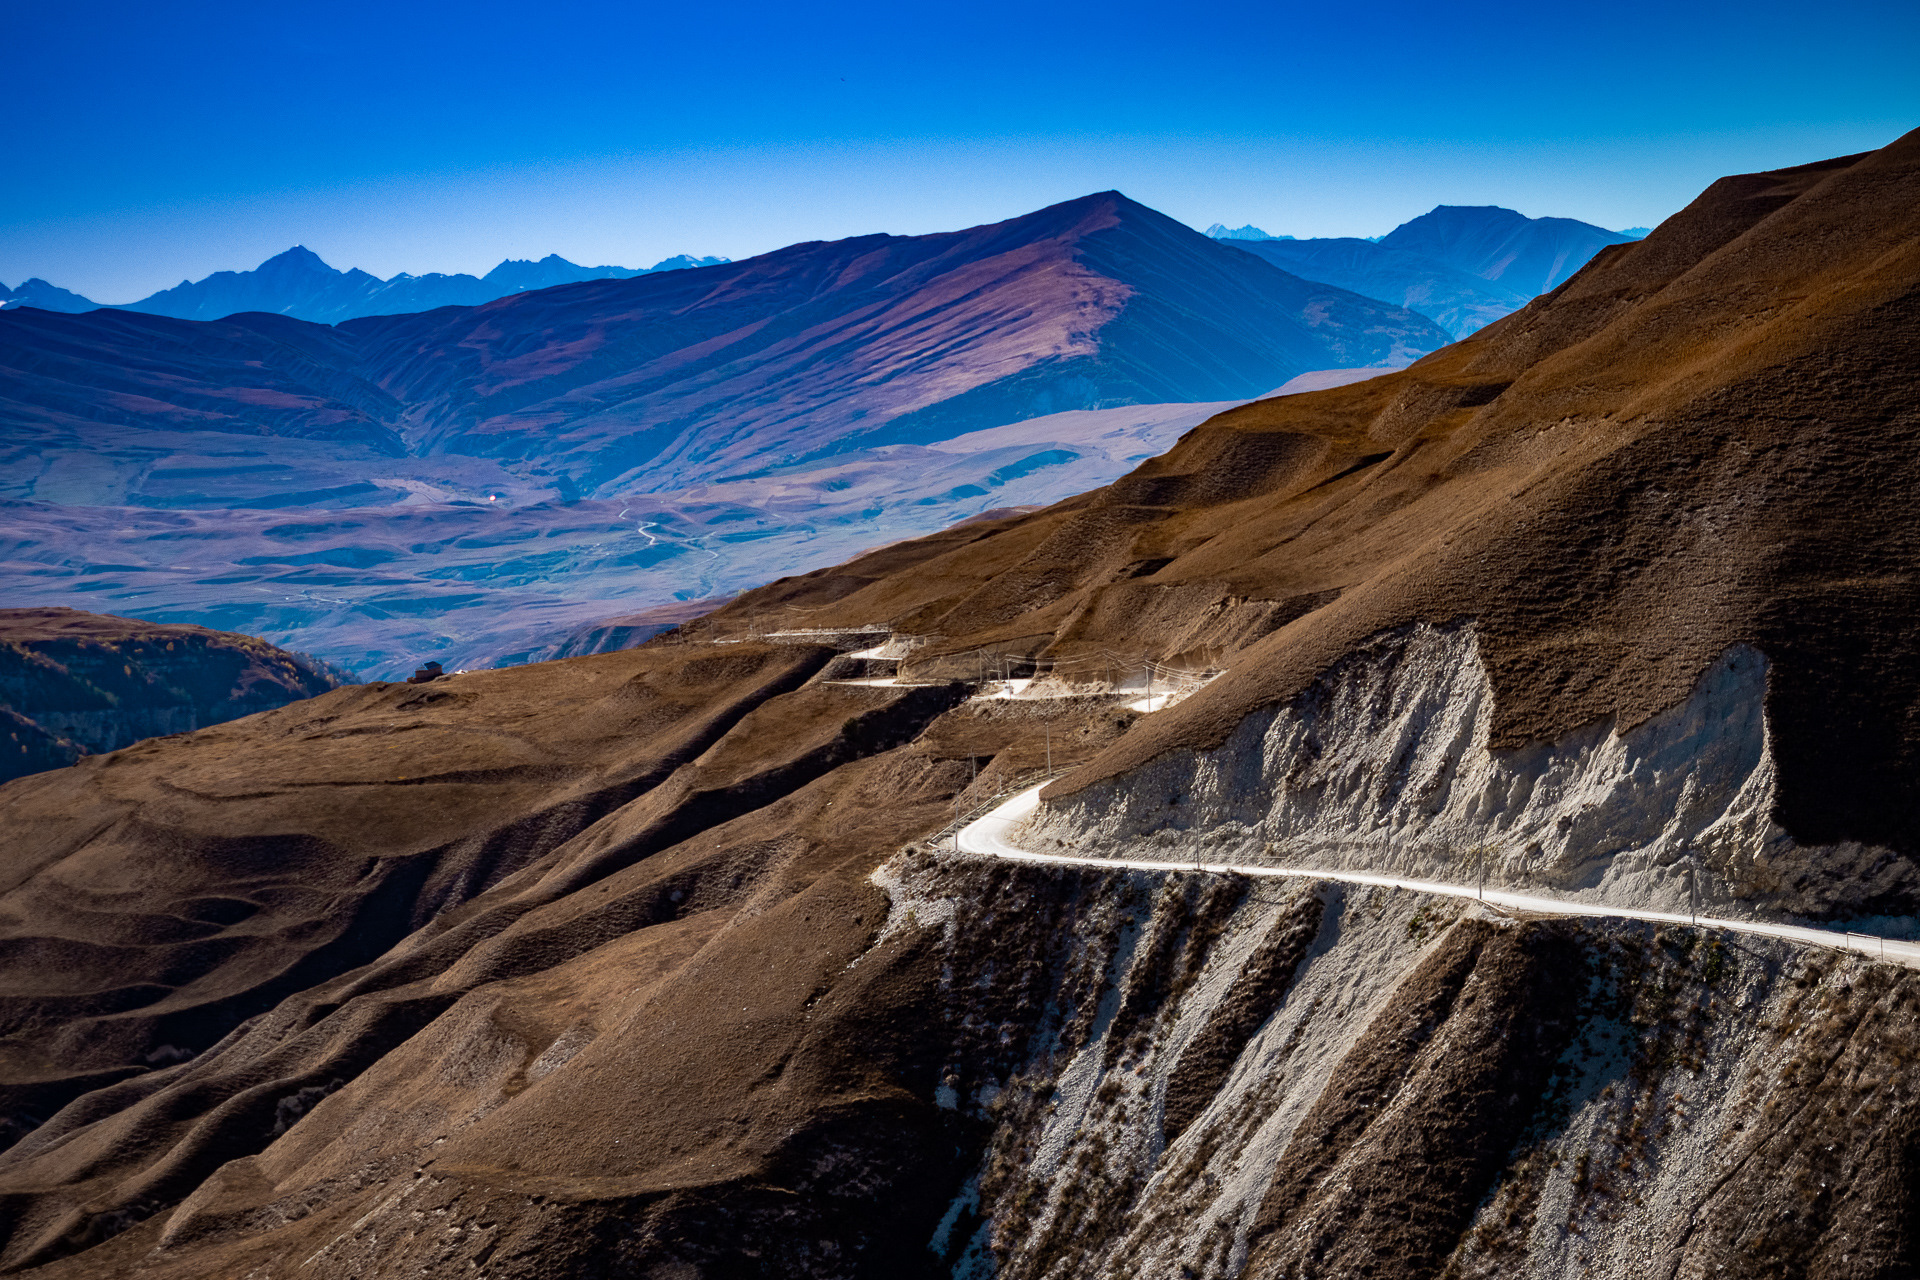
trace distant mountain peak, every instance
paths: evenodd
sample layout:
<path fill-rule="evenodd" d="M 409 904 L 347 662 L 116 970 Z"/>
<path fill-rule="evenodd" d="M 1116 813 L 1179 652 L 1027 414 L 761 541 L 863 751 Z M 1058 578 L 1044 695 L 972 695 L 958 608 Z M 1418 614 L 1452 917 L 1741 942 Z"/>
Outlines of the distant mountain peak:
<path fill-rule="evenodd" d="M 1294 240 L 1294 236 L 1272 234 L 1250 224 L 1244 225 L 1238 228 L 1228 228 L 1224 224 L 1216 222 L 1206 229 L 1205 234 L 1213 239 L 1255 241 L 1282 240 Z"/>
<path fill-rule="evenodd" d="M 1399 226 L 1379 242 L 1385 248 L 1420 253 L 1529 297 L 1550 290 L 1566 280 L 1604 246 L 1627 242 L 1631 237 L 1574 219 L 1553 217 L 1533 218 L 1501 206 L 1453 206 L 1444 204 Z"/>
<path fill-rule="evenodd" d="M 1516 225 L 1534 221 L 1518 211 L 1499 205 L 1463 206 L 1439 204 L 1426 213 L 1411 219 L 1395 231 L 1435 222 Z"/>
<path fill-rule="evenodd" d="M 1568 218 L 1532 218 L 1506 207 L 1439 205 L 1382 236 L 1288 240 L 1247 238 L 1216 223 L 1209 235 L 1300 276 L 1405 306 L 1436 321 L 1456 337 L 1466 337 L 1569 278 L 1606 245 L 1625 242 L 1633 237 Z"/>
<path fill-rule="evenodd" d="M 718 264 L 727 260 L 682 255 L 646 269 L 607 266 L 585 267 L 552 253 L 540 259 L 507 259 L 482 277 L 461 273 L 396 274 L 384 280 L 358 268 L 335 269 L 307 246 L 296 244 L 247 271 L 219 270 L 199 280 L 189 280 L 115 309 L 193 320 L 214 320 L 242 312 L 266 312 L 326 324 L 367 316 L 418 313 L 449 306 L 475 306 L 509 295 L 591 280 L 622 279 L 657 271 Z M 42 283 L 28 297 L 26 289 L 0 292 L 0 307 L 32 306 L 47 310 L 78 312 L 92 310 L 101 305 Z"/>
<path fill-rule="evenodd" d="M 260 270 L 276 266 L 294 266 L 325 271 L 331 273 L 336 271 L 315 253 L 302 245 L 296 245 L 268 259 L 260 265 Z"/>
<path fill-rule="evenodd" d="M 70 314 L 81 313 L 98 309 L 98 304 L 82 296 L 60 288 L 39 277 L 33 277 L 24 281 L 17 289 L 9 290 L 4 284 L 0 284 L 0 309 L 17 309 L 23 307 Z"/>
<path fill-rule="evenodd" d="M 649 273 L 729 264 L 731 260 L 725 257 L 708 256 L 704 257 L 681 254 L 660 261 L 648 269 Z"/>
<path fill-rule="evenodd" d="M 1108 189 L 1061 201 L 1034 211 L 1004 221 L 1011 223 L 1047 219 L 1096 211 L 1147 208 L 1116 190 Z"/>

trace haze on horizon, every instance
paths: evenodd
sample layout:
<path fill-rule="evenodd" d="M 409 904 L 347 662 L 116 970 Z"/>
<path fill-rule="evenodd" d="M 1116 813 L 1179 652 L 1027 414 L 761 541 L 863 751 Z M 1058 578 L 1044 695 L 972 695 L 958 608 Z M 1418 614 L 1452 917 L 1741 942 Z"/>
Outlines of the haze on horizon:
<path fill-rule="evenodd" d="M 186 12 L 111 0 L 23 0 L 0 17 L 0 36 L 11 50 L 0 228 L 0 281 L 40 277 L 102 301 L 121 302 L 304 244 L 332 264 L 376 273 L 483 272 L 502 259 L 559 253 L 578 263 L 641 266 L 680 252 L 746 258 L 796 241 L 958 229 L 1111 187 L 1199 228 L 1218 221 L 1295 235 L 1377 235 L 1437 204 L 1495 204 L 1617 228 L 1658 223 L 1717 176 L 1875 148 L 1920 121 L 1920 12 L 1907 3 L 1709 4 L 1582 10 L 1505 3 L 1465 10 L 1396 2 L 1354 14 L 1326 6 L 1218 4 L 1185 21 L 1138 2 L 1044 10 L 994 0 L 956 15 L 861 1 L 808 12 L 753 0 L 716 11 L 578 0 L 532 12 L 503 2 L 204 4 Z"/>

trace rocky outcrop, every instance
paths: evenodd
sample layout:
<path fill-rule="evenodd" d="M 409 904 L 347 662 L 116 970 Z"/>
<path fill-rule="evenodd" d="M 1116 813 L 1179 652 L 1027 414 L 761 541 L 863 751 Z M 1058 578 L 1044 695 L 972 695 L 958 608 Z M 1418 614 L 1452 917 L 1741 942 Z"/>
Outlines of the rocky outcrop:
<path fill-rule="evenodd" d="M 1920 1090 L 1920 979 L 1898 968 L 1751 941 L 1622 923 L 1524 922 L 1484 914 L 1470 903 L 1334 885 L 1289 896 L 1238 891 L 1205 876 L 1022 869 L 1011 886 L 963 864 L 903 862 L 884 870 L 900 917 L 927 922 L 941 899 L 964 905 L 943 926 L 943 1000 L 974 1011 L 982 976 L 1050 972 L 1043 1016 L 1001 1027 L 1027 1050 L 987 1079 L 954 1070 L 950 1104 L 992 1126 L 983 1156 L 935 1231 L 932 1244 L 953 1276 L 1425 1277 L 1607 1275 L 1858 1276 L 1896 1274 L 1920 1253 L 1905 1206 L 1913 1164 L 1902 1117 Z M 1316 935 L 1224 1075 L 1196 1111 L 1182 1079 L 1213 1028 L 1233 1018 L 1274 937 Z M 1049 924 L 1045 946 L 995 935 L 1013 907 Z M 1150 988 L 1158 997 L 1124 1020 L 1129 993 Z"/>

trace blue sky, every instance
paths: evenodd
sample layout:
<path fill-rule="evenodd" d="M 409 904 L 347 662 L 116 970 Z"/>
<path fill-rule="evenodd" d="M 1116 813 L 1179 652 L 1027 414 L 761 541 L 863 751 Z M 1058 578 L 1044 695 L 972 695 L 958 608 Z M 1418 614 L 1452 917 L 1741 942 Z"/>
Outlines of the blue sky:
<path fill-rule="evenodd" d="M 744 257 L 800 240 L 953 229 L 1112 186 L 1197 227 L 1218 220 L 1299 235 L 1378 234 L 1438 203 L 1502 205 L 1622 227 L 1659 221 L 1717 176 L 1875 147 L 1920 124 L 1920 6 L 1912 3 L 1535 5 L 1055 4 L 792 4 L 430 3 L 12 0 L 0 9 L 8 124 L 0 136 L 0 282 L 39 276 L 103 301 L 118 302 L 305 243 L 332 263 L 376 272 L 483 271 L 502 258 L 560 253 L 579 262 L 643 265 L 678 252 Z"/>

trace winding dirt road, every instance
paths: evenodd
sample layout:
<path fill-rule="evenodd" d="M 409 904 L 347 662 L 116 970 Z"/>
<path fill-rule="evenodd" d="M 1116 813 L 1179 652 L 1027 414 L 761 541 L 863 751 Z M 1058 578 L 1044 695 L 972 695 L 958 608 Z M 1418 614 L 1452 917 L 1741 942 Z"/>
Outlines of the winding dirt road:
<path fill-rule="evenodd" d="M 1730 931 L 1855 952 L 1912 967 L 1920 967 L 1920 943 L 1808 927 L 1728 919 L 1539 896 L 1496 889 L 1352 871 L 1248 864 L 1089 857 L 1031 852 L 1012 843 L 1007 837 L 1037 808 L 1044 783 L 1018 793 L 957 831 L 954 839 L 960 852 L 1037 864 L 1058 864 L 1156 871 L 1172 870 L 1266 878 L 1325 880 L 1394 888 L 1441 896 L 1474 899 L 1517 913 L 1556 916 L 1614 917 Z"/>

